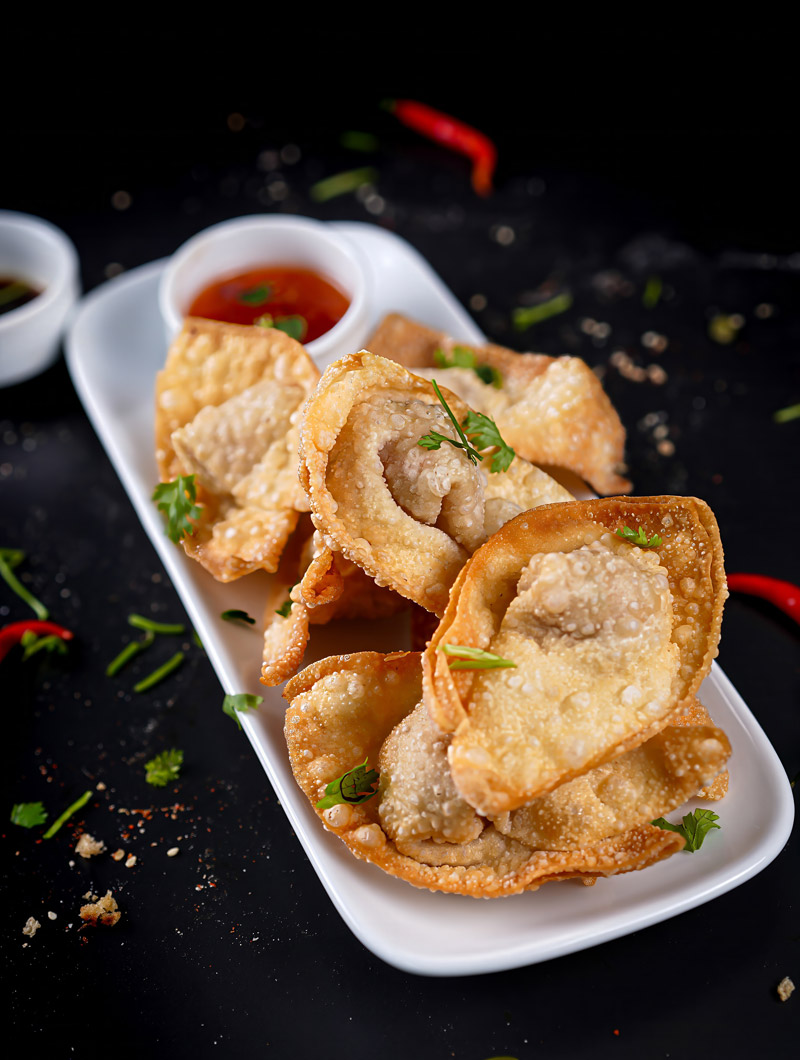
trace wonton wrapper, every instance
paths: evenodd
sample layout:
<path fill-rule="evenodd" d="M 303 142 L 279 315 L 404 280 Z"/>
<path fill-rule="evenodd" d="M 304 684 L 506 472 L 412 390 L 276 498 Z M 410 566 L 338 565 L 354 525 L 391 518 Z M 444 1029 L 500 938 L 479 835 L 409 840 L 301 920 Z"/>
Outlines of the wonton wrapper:
<path fill-rule="evenodd" d="M 686 711 L 678 716 L 670 719 L 670 724 L 676 726 L 713 725 L 712 720 L 708 712 L 699 699 L 695 698 Z M 729 774 L 727 770 L 723 770 L 712 781 L 697 792 L 697 797 L 704 800 L 715 801 L 722 799 L 727 793 L 729 785 Z"/>
<path fill-rule="evenodd" d="M 308 507 L 297 480 L 297 452 L 299 437 L 299 410 L 319 378 L 319 373 L 301 345 L 280 330 L 188 318 L 169 350 L 165 367 L 158 375 L 156 393 L 156 456 L 162 482 L 183 474 L 196 474 L 197 500 L 204 507 L 194 534 L 181 539 L 184 550 L 224 583 L 258 569 L 274 571 L 300 512 Z"/>
<path fill-rule="evenodd" d="M 456 434 L 430 383 L 413 375 L 395 363 L 363 351 L 337 361 L 328 368 L 305 409 L 301 437 L 301 480 L 308 494 L 313 520 L 331 551 L 340 552 L 376 580 L 438 615 L 444 611 L 451 585 L 467 558 L 493 532 L 516 513 L 542 504 L 571 499 L 570 493 L 539 469 L 516 456 L 507 472 L 488 474 L 468 460 L 464 452 L 444 442 L 438 450 L 428 450 L 416 443 L 432 429 L 453 438 Z M 469 409 L 447 390 L 443 395 L 460 423 Z"/>
<path fill-rule="evenodd" d="M 445 615 L 424 656 L 425 698 L 435 722 L 443 731 L 455 733 L 449 753 L 453 778 L 463 798 L 488 817 L 512 810 L 650 739 L 691 703 L 717 652 L 723 603 L 727 595 L 721 545 L 714 516 L 704 502 L 693 498 L 663 497 L 583 501 L 541 507 L 517 517 L 495 534 L 470 560 L 455 583 Z M 442 642 L 490 651 L 518 664 L 514 669 L 451 671 Z M 628 544 L 613 532 L 624 525 L 663 537 L 659 549 L 642 549 Z"/>
<path fill-rule="evenodd" d="M 372 353 L 397 361 L 413 372 L 437 379 L 473 408 L 494 418 L 504 440 L 521 456 L 535 464 L 566 468 L 576 473 L 602 494 L 628 493 L 632 484 L 616 472 L 624 461 L 625 429 L 594 372 L 580 358 L 527 353 L 521 354 L 496 345 L 470 346 L 400 315 L 388 314 L 366 345 Z M 436 368 L 433 351 L 440 349 L 450 357 L 455 345 L 475 352 L 479 365 L 488 365 L 500 372 L 501 386 L 484 383 L 471 368 Z"/>
<path fill-rule="evenodd" d="M 431 840 L 410 841 L 406 846 L 415 856 L 401 853 L 379 824 L 379 795 L 359 805 L 340 804 L 321 811 L 315 805 L 323 796 L 326 784 L 366 759 L 374 767 L 382 745 L 396 724 L 412 710 L 420 695 L 419 654 L 401 653 L 385 656 L 369 652 L 323 660 L 305 669 L 288 683 L 283 695 L 289 701 L 285 729 L 291 763 L 296 780 L 327 827 L 338 835 L 356 857 L 370 862 L 418 887 L 478 897 L 499 897 L 536 889 L 545 882 L 575 877 L 591 879 L 644 868 L 683 848 L 684 840 L 676 833 L 646 825 L 578 851 L 536 851 L 487 825 L 475 839 L 461 843 L 441 843 Z"/>

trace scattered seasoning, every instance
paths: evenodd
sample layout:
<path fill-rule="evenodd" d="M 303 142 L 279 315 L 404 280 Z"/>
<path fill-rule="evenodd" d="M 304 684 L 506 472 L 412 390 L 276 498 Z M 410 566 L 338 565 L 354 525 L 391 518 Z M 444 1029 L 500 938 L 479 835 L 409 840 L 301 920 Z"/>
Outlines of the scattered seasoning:
<path fill-rule="evenodd" d="M 781 980 L 777 987 L 777 993 L 781 1001 L 783 1002 L 787 1000 L 795 990 L 795 985 L 791 979 L 787 976 Z"/>
<path fill-rule="evenodd" d="M 131 868 L 136 865 L 137 860 L 137 856 L 134 854 L 130 854 L 127 858 L 125 862 L 125 868 Z"/>
<path fill-rule="evenodd" d="M 480 196 L 488 196 L 492 190 L 492 182 L 497 160 L 497 150 L 491 139 L 473 127 L 449 115 L 417 101 L 403 99 L 384 101 L 383 106 L 408 127 L 437 143 L 469 158 L 472 163 L 471 183 L 474 190 Z"/>
<path fill-rule="evenodd" d="M 124 850 L 120 848 L 115 851 L 111 856 L 113 860 L 118 861 L 122 860 L 125 856 Z"/>
<path fill-rule="evenodd" d="M 105 671 L 105 676 L 110 677 L 115 676 L 132 658 L 152 645 L 156 636 L 152 632 L 148 632 L 141 640 L 129 642 L 120 652 L 108 665 Z"/>
<path fill-rule="evenodd" d="M 48 839 L 53 837 L 57 833 L 64 823 L 69 820 L 71 816 L 85 805 L 92 796 L 92 790 L 87 790 L 64 811 L 60 816 L 43 835 L 43 839 Z"/>
<path fill-rule="evenodd" d="M 780 424 L 789 422 L 800 417 L 800 403 L 786 407 L 776 411 L 773 415 L 773 421 Z"/>
<path fill-rule="evenodd" d="M 523 331 L 536 324 L 568 310 L 573 305 L 573 296 L 569 293 L 563 293 L 531 307 L 516 307 L 512 313 L 512 322 L 516 330 Z"/>
<path fill-rule="evenodd" d="M 47 620 L 49 616 L 47 608 L 23 586 L 13 573 L 14 569 L 25 559 L 25 553 L 19 549 L 7 548 L 0 548 L 0 575 L 7 584 L 34 612 L 39 620 Z"/>
<path fill-rule="evenodd" d="M 446 643 L 442 643 L 437 649 L 449 657 L 449 669 L 454 670 L 468 670 L 507 668 L 516 668 L 517 664 L 510 660 L 505 659 L 493 653 L 473 647 Z"/>
<path fill-rule="evenodd" d="M 29 633 L 37 637 L 36 645 L 46 646 L 37 638 L 40 634 L 52 636 L 62 641 L 67 641 L 73 639 L 74 634 L 69 630 L 53 622 L 41 620 L 24 620 L 7 625 L 0 629 L 0 661 L 16 644 L 23 644 L 24 637 Z M 27 643 L 23 645 L 27 650 L 26 658 L 37 649 L 28 638 Z"/>
<path fill-rule="evenodd" d="M 17 804 L 13 805 L 10 816 L 11 823 L 28 829 L 39 826 L 45 822 L 48 815 L 42 803 L 38 800 L 37 802 Z"/>
<path fill-rule="evenodd" d="M 138 614 L 133 613 L 128 616 L 128 624 L 139 629 L 157 634 L 175 635 L 179 635 L 185 632 L 185 627 L 181 624 L 169 624 L 156 622 Z"/>
<path fill-rule="evenodd" d="M 316 202 L 321 203 L 352 192 L 365 185 L 375 183 L 378 177 L 378 171 L 373 167 L 363 167 L 334 174 L 315 183 L 309 189 L 310 197 Z"/>
<path fill-rule="evenodd" d="M 662 279 L 658 276 L 650 276 L 647 280 L 642 297 L 642 304 L 647 309 L 652 309 L 656 307 L 661 297 L 663 289 Z"/>
<path fill-rule="evenodd" d="M 759 574 L 733 573 L 727 575 L 728 588 L 733 591 L 755 596 L 768 601 L 778 607 L 800 624 L 800 587 L 790 582 Z"/>
<path fill-rule="evenodd" d="M 139 693 L 147 690 L 159 683 L 179 667 L 183 663 L 185 656 L 183 651 L 178 651 L 160 667 L 149 675 L 134 685 L 134 692 Z"/>

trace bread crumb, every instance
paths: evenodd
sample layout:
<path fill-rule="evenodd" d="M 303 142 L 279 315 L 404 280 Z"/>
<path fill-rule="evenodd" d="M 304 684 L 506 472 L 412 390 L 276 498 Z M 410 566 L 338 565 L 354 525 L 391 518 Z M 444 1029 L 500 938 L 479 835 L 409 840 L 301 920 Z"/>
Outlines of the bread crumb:
<path fill-rule="evenodd" d="M 179 847 L 175 846 L 167 850 L 167 856 L 171 858 L 176 856 L 179 852 Z"/>
<path fill-rule="evenodd" d="M 52 911 L 48 911 L 47 915 L 49 920 L 53 920 L 57 919 L 57 915 L 56 913 Z"/>
<path fill-rule="evenodd" d="M 95 896 L 91 890 L 86 892 L 83 896 L 84 899 L 91 901 L 96 900 L 96 894 Z"/>
<path fill-rule="evenodd" d="M 93 836 L 88 833 L 82 833 L 75 847 L 76 853 L 86 859 L 101 853 L 106 849 L 103 841 L 95 840 Z"/>
<path fill-rule="evenodd" d="M 96 790 L 100 791 L 104 791 L 107 787 L 105 783 L 101 781 L 96 785 Z"/>
<path fill-rule="evenodd" d="M 22 930 L 23 934 L 32 938 L 41 925 L 35 918 L 29 917 L 25 925 Z"/>
<path fill-rule="evenodd" d="M 137 856 L 131 853 L 127 858 L 125 862 L 125 868 L 131 868 L 136 864 L 137 860 Z"/>
<path fill-rule="evenodd" d="M 121 916 L 118 906 L 109 889 L 105 895 L 96 902 L 82 906 L 79 911 L 80 918 L 88 924 L 95 926 L 112 926 L 116 924 Z"/>
<path fill-rule="evenodd" d="M 111 856 L 113 860 L 118 861 L 122 860 L 125 855 L 124 850 L 120 848 L 115 851 Z"/>
<path fill-rule="evenodd" d="M 784 977 L 778 985 L 776 990 L 781 1001 L 786 1001 L 795 990 L 795 985 L 789 977 Z"/>

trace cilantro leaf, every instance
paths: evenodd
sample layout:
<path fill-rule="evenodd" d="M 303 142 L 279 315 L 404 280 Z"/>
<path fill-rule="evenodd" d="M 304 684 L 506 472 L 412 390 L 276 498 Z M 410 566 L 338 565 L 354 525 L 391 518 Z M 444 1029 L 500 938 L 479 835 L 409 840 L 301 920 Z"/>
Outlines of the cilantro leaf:
<path fill-rule="evenodd" d="M 341 776 L 330 782 L 325 789 L 325 796 L 316 804 L 317 808 L 324 809 L 341 803 L 352 804 L 359 804 L 367 801 L 377 794 L 377 785 L 379 778 L 379 771 L 367 767 L 367 758 L 363 763 L 346 772 Z"/>
<path fill-rule="evenodd" d="M 441 349 L 434 350 L 433 355 L 435 365 L 442 368 L 461 367 L 473 370 L 482 382 L 500 389 L 502 385 L 502 378 L 498 370 L 491 365 L 478 363 L 477 356 L 474 351 L 466 347 L 453 346 L 449 360 L 445 351 Z"/>
<path fill-rule="evenodd" d="M 170 782 L 179 778 L 180 772 L 184 757 L 183 751 L 175 748 L 161 752 L 145 764 L 146 775 L 145 779 L 148 784 L 158 787 L 164 787 Z"/>
<path fill-rule="evenodd" d="M 238 715 L 239 712 L 246 712 L 256 709 L 263 701 L 263 697 L 252 694 L 243 693 L 241 694 L 226 694 L 223 701 L 222 711 L 235 720 L 238 728 L 242 728 Z"/>
<path fill-rule="evenodd" d="M 707 834 L 713 829 L 722 828 L 716 822 L 720 816 L 710 810 L 704 809 L 697 809 L 693 812 L 684 816 L 680 825 L 675 825 L 662 818 L 655 819 L 652 824 L 664 829 L 676 832 L 684 837 L 685 841 L 684 852 L 692 853 L 700 849 Z"/>
<path fill-rule="evenodd" d="M 446 643 L 442 643 L 437 649 L 450 658 L 449 665 L 451 670 L 511 668 L 516 668 L 516 663 L 484 650 L 467 646 Z"/>
<path fill-rule="evenodd" d="M 31 630 L 23 632 L 20 642 L 23 649 L 22 662 L 26 661 L 36 653 L 43 650 L 49 653 L 55 652 L 62 655 L 66 655 L 68 650 L 66 641 L 61 637 L 54 634 L 40 636 Z"/>
<path fill-rule="evenodd" d="M 498 451 L 493 455 L 490 469 L 491 473 L 507 471 L 514 458 L 516 452 L 505 443 L 494 421 L 484 414 L 470 410 L 463 424 L 464 430 L 468 438 L 480 449 L 485 449 L 491 447 L 497 447 Z"/>
<path fill-rule="evenodd" d="M 272 294 L 272 288 L 267 284 L 261 284 L 241 291 L 236 298 L 241 304 L 253 306 L 259 306 L 264 304 L 268 301 Z"/>
<path fill-rule="evenodd" d="M 460 441 L 455 440 L 434 431 L 424 435 L 417 444 L 429 450 L 438 450 L 443 442 L 447 442 L 453 446 L 464 450 L 471 463 L 476 466 L 484 458 L 471 446 L 455 416 L 444 398 L 435 380 L 432 381 L 433 388 L 440 403 L 453 424 Z"/>
<path fill-rule="evenodd" d="M 157 484 L 151 499 L 157 502 L 157 508 L 167 516 L 166 534 L 175 543 L 179 542 L 184 535 L 193 535 L 196 528 L 190 520 L 196 520 L 201 516 L 202 508 L 195 504 L 196 495 L 195 475 L 179 476 L 174 480 Z"/>
<path fill-rule="evenodd" d="M 276 329 L 284 332 L 297 341 L 302 341 L 307 333 L 308 327 L 306 318 L 299 314 L 274 317 L 270 314 L 264 314 L 253 321 L 256 326 Z"/>
<path fill-rule="evenodd" d="M 256 620 L 245 611 L 236 609 L 228 609 L 230 610 L 223 611 L 220 616 L 223 620 L 232 622 L 237 621 L 249 624 L 250 625 L 254 625 Z"/>
<path fill-rule="evenodd" d="M 46 820 L 48 815 L 41 801 L 37 802 L 14 804 L 11 811 L 10 818 L 11 823 L 29 829 L 43 824 Z"/>
<path fill-rule="evenodd" d="M 644 530 L 639 525 L 638 532 L 634 532 L 631 528 L 625 525 L 622 530 L 617 529 L 616 534 L 630 543 L 645 548 L 654 548 L 659 547 L 662 543 L 662 539 L 659 535 L 654 533 L 649 541 Z"/>

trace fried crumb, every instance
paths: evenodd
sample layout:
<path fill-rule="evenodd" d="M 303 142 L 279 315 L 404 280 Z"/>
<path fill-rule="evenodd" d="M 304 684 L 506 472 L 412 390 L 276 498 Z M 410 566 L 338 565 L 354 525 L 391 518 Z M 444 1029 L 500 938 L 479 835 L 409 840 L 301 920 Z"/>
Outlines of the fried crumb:
<path fill-rule="evenodd" d="M 120 861 L 125 857 L 125 853 L 123 849 L 119 848 L 111 855 L 112 859 L 116 861 Z"/>
<path fill-rule="evenodd" d="M 22 930 L 22 934 L 32 938 L 41 925 L 34 917 L 29 917 L 25 925 Z"/>
<path fill-rule="evenodd" d="M 795 990 L 795 985 L 791 979 L 788 976 L 783 978 L 777 987 L 777 992 L 779 997 L 782 1002 L 787 1000 Z"/>
<path fill-rule="evenodd" d="M 53 920 L 57 919 L 57 915 L 56 913 L 52 911 L 48 911 L 47 915 L 49 920 Z"/>
<path fill-rule="evenodd" d="M 103 840 L 95 840 L 93 836 L 88 833 L 82 833 L 75 847 L 75 852 L 85 859 L 88 859 L 106 850 Z"/>
<path fill-rule="evenodd" d="M 116 924 L 121 916 L 118 906 L 109 889 L 104 897 L 95 902 L 82 906 L 79 911 L 81 919 L 88 924 L 94 926 L 112 926 Z"/>
<path fill-rule="evenodd" d="M 134 854 L 130 854 L 127 858 L 125 862 L 125 868 L 131 868 L 136 864 L 137 860 L 137 856 Z"/>
<path fill-rule="evenodd" d="M 175 846 L 167 850 L 167 856 L 171 858 L 176 856 L 179 852 L 179 847 Z"/>

